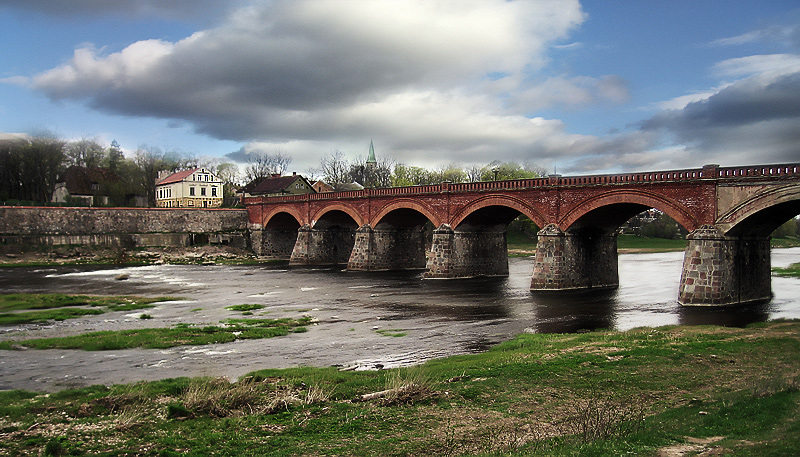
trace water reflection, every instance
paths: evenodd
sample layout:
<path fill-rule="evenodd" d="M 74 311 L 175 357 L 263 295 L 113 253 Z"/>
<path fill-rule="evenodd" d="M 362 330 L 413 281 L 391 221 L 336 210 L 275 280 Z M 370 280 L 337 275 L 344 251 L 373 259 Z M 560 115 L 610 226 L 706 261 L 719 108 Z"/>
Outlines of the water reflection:
<path fill-rule="evenodd" d="M 770 314 L 771 303 L 762 303 L 749 305 L 729 306 L 691 307 L 681 307 L 679 310 L 679 323 L 682 325 L 716 325 L 730 327 L 744 327 L 752 323 L 768 321 Z"/>
<path fill-rule="evenodd" d="M 571 333 L 583 331 L 591 331 L 599 329 L 610 329 L 615 327 L 615 316 L 617 291 L 599 291 L 572 292 L 564 293 L 540 292 L 533 293 L 535 319 L 532 328 L 538 333 Z"/>

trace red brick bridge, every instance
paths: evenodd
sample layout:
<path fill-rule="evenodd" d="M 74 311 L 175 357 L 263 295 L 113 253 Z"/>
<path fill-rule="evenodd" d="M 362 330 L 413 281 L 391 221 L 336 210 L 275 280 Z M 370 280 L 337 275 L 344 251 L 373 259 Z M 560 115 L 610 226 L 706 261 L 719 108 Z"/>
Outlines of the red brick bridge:
<path fill-rule="evenodd" d="M 534 291 L 617 288 L 618 284 L 616 232 L 621 225 L 635 215 L 652 207 L 670 216 L 689 231 L 678 300 L 685 305 L 718 305 L 768 300 L 771 296 L 769 235 L 783 223 L 800 213 L 800 164 L 735 167 L 705 166 L 701 169 L 571 177 L 553 175 L 543 178 L 505 181 L 431 185 L 290 196 L 245 198 L 254 249 L 261 255 L 287 259 L 294 265 L 346 264 L 348 269 L 369 271 L 415 269 L 424 269 L 426 278 L 445 278 L 508 275 L 505 229 L 520 214 L 527 216 L 540 228 L 531 286 Z"/>

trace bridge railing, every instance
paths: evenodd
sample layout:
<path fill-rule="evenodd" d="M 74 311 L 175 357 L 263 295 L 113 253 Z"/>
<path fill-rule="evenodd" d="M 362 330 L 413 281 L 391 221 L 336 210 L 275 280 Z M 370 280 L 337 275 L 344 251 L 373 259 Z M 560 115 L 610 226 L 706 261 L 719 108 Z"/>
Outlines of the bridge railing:
<path fill-rule="evenodd" d="M 555 174 L 544 178 L 464 183 L 448 183 L 390 188 L 368 189 L 353 191 L 277 196 L 249 197 L 244 198 L 244 205 L 264 203 L 356 198 L 371 196 L 388 196 L 413 195 L 448 192 L 460 192 L 520 189 L 553 186 L 573 186 L 688 181 L 704 179 L 738 179 L 752 177 L 780 177 L 800 175 L 800 164 L 776 164 L 739 167 L 719 167 L 715 165 L 708 165 L 698 169 L 692 169 L 665 171 L 564 177 Z"/>
<path fill-rule="evenodd" d="M 773 176 L 777 177 L 782 176 L 795 176 L 800 175 L 800 165 L 796 164 L 782 164 L 778 165 L 751 166 L 747 167 L 734 167 L 718 168 L 718 176 L 721 178 L 730 178 L 753 177 L 763 176 L 768 177 Z"/>

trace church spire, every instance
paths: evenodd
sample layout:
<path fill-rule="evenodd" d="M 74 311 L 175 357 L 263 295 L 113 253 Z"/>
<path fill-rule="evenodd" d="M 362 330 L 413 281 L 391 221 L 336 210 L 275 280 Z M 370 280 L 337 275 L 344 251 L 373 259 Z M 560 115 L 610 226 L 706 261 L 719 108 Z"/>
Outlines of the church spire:
<path fill-rule="evenodd" d="M 376 164 L 377 162 L 375 155 L 373 143 L 372 138 L 370 141 L 369 153 L 368 156 L 366 163 L 369 164 Z"/>

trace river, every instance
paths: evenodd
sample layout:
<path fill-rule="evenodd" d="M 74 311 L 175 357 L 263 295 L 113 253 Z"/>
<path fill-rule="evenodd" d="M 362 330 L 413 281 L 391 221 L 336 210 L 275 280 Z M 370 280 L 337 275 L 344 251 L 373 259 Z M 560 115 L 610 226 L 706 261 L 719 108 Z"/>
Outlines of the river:
<path fill-rule="evenodd" d="M 683 308 L 676 302 L 683 253 L 622 254 L 619 261 L 620 289 L 609 293 L 562 295 L 533 295 L 529 290 L 533 258 L 509 258 L 509 277 L 462 280 L 423 280 L 418 272 L 388 273 L 365 273 L 326 268 L 289 268 L 285 266 L 159 265 L 120 268 L 94 267 L 0 268 L 0 289 L 5 293 L 23 292 L 168 295 L 182 298 L 143 311 L 109 313 L 40 326 L 22 326 L 0 329 L 0 339 L 58 336 L 101 330 L 118 330 L 141 327 L 168 327 L 182 322 L 212 326 L 224 319 L 242 315 L 224 308 L 233 304 L 254 303 L 266 306 L 254 314 L 267 318 L 311 316 L 317 321 L 307 332 L 263 340 L 250 340 L 207 346 L 187 346 L 161 350 L 138 349 L 96 352 L 65 350 L 0 351 L 0 389 L 20 388 L 49 391 L 95 384 L 110 384 L 184 376 L 223 376 L 234 379 L 256 369 L 301 366 L 336 366 L 357 369 L 389 368 L 419 363 L 432 358 L 479 351 L 522 332 L 577 332 L 603 328 L 622 330 L 646 326 L 713 324 L 735 326 L 779 318 L 800 318 L 800 279 L 772 277 L 773 301 L 758 306 Z M 800 262 L 800 247 L 772 251 L 772 265 L 778 267 Z M 153 316 L 148 321 L 137 318 L 142 312 Z M 116 280 L 120 274 L 128 274 L 128 280 Z"/>

